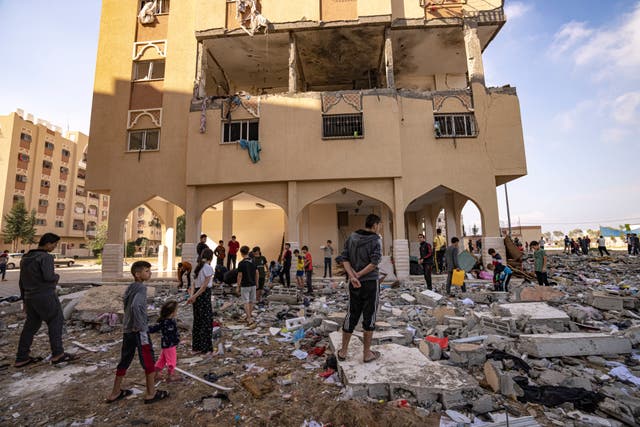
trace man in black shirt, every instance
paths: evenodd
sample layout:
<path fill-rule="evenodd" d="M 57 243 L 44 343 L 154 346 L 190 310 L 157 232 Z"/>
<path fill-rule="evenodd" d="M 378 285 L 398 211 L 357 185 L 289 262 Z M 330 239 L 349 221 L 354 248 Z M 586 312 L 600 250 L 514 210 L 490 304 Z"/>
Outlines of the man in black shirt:
<path fill-rule="evenodd" d="M 280 282 L 287 287 L 290 287 L 290 274 L 292 258 L 292 254 L 289 243 L 285 243 L 284 247 L 283 262 L 283 266 L 282 271 L 280 277 Z"/>
<path fill-rule="evenodd" d="M 206 244 L 207 236 L 206 234 L 201 234 L 200 238 L 200 242 L 198 244 L 196 248 L 197 256 L 197 262 L 199 263 L 201 259 L 201 255 L 202 253 L 205 249 L 209 249 L 208 245 Z"/>
<path fill-rule="evenodd" d="M 424 276 L 428 289 L 432 291 L 432 277 L 433 255 L 434 255 L 432 247 L 425 239 L 424 235 L 420 233 L 419 237 L 420 245 L 419 249 L 420 253 L 420 261 L 423 267 Z"/>
<path fill-rule="evenodd" d="M 259 280 L 259 273 L 254 263 L 249 258 L 249 253 L 250 249 L 247 245 L 240 247 L 240 253 L 243 259 L 238 265 L 237 286 L 237 295 L 240 296 L 243 302 L 246 315 L 246 319 L 248 327 L 255 327 L 256 325 L 252 318 L 252 310 L 256 300 L 256 285 Z"/>

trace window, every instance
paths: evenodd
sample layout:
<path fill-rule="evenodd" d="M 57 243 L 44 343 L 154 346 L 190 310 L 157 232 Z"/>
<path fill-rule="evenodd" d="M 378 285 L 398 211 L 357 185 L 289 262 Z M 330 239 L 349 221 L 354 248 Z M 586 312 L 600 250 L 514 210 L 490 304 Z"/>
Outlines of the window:
<path fill-rule="evenodd" d="M 32 140 L 32 136 L 28 134 L 23 132 L 20 136 L 20 139 L 24 141 L 31 142 Z"/>
<path fill-rule="evenodd" d="M 79 169 L 78 172 L 77 177 L 80 179 L 85 179 L 86 177 L 86 171 L 82 169 Z"/>
<path fill-rule="evenodd" d="M 60 169 L 60 173 L 63 174 L 67 174 L 69 171 L 70 170 L 66 167 L 61 166 Z"/>
<path fill-rule="evenodd" d="M 35 222 L 36 225 L 39 226 L 46 226 L 47 222 L 45 219 L 41 219 L 37 218 Z"/>
<path fill-rule="evenodd" d="M 455 137 L 474 137 L 478 135 L 475 126 L 475 121 L 472 114 L 446 114 L 442 115 L 434 115 L 434 130 L 436 138 Z"/>
<path fill-rule="evenodd" d="M 62 155 L 63 159 L 65 157 L 70 157 L 70 153 L 71 154 L 69 150 L 63 149 L 62 150 Z"/>
<path fill-rule="evenodd" d="M 42 164 L 43 169 L 52 169 L 53 164 L 50 161 L 44 160 Z"/>
<path fill-rule="evenodd" d="M 144 61 L 134 62 L 134 71 L 133 80 L 137 81 L 140 80 L 144 80 L 163 79 L 165 72 L 165 60 L 155 60 L 153 61 Z"/>
<path fill-rule="evenodd" d="M 38 204 L 38 206 L 45 207 L 49 206 L 48 205 L 48 200 L 44 199 L 39 199 Z"/>
<path fill-rule="evenodd" d="M 48 188 L 50 187 L 50 181 L 45 180 L 41 180 L 41 187 Z"/>
<path fill-rule="evenodd" d="M 259 140 L 259 121 L 251 120 L 241 121 L 225 122 L 223 128 L 222 143 L 237 143 L 240 139 L 249 140 Z"/>
<path fill-rule="evenodd" d="M 360 138 L 364 137 L 363 118 L 362 112 L 358 114 L 349 114 L 327 115 L 323 115 L 323 138 Z"/>
<path fill-rule="evenodd" d="M 18 160 L 22 162 L 28 162 L 30 158 L 29 157 L 28 155 L 21 153 L 19 153 L 18 156 Z"/>
<path fill-rule="evenodd" d="M 66 185 L 59 185 L 58 187 L 58 191 L 61 193 L 63 193 L 67 191 L 67 189 Z"/>
<path fill-rule="evenodd" d="M 16 181 L 19 182 L 26 183 L 27 181 L 27 176 L 23 175 L 16 175 Z"/>
<path fill-rule="evenodd" d="M 148 130 L 136 131 L 130 131 L 128 134 L 128 151 L 140 151 L 159 150 L 160 129 L 149 129 Z"/>
<path fill-rule="evenodd" d="M 169 13 L 170 5 L 170 0 L 157 0 L 157 7 L 155 11 L 155 14 L 167 14 Z M 142 0 L 140 3 L 140 11 L 142 8 L 148 0 Z"/>
<path fill-rule="evenodd" d="M 56 221 L 55 223 L 55 227 L 58 228 L 63 228 L 64 226 L 64 222 L 62 221 Z"/>
<path fill-rule="evenodd" d="M 65 208 L 65 204 L 63 203 L 57 203 L 56 205 L 56 209 L 59 210 L 64 210 Z"/>
<path fill-rule="evenodd" d="M 53 143 L 47 141 L 46 143 L 45 141 L 45 150 L 52 150 L 50 151 L 54 150 L 55 147 Z"/>
<path fill-rule="evenodd" d="M 15 204 L 20 202 L 24 204 L 25 203 L 25 199 L 24 196 L 20 195 L 13 195 L 13 203 Z"/>

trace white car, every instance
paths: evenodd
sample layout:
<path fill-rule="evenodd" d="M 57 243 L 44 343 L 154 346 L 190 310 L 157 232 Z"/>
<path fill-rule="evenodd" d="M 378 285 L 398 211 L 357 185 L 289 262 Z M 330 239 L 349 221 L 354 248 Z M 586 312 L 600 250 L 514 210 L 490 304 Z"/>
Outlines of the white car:
<path fill-rule="evenodd" d="M 56 266 L 65 265 L 69 267 L 71 267 L 75 262 L 74 258 L 66 257 L 66 256 L 59 253 L 51 253 L 54 259 L 54 265 Z"/>
<path fill-rule="evenodd" d="M 21 259 L 24 254 L 22 253 L 9 253 L 8 256 L 9 256 L 7 264 L 7 269 L 10 269 L 19 268 Z"/>

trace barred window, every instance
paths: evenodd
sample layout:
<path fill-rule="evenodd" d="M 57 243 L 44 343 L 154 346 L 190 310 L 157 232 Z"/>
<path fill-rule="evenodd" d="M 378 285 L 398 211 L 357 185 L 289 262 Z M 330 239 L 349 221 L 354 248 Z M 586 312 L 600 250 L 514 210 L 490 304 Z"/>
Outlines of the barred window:
<path fill-rule="evenodd" d="M 160 131 L 159 129 L 146 129 L 148 130 L 134 131 L 129 131 L 128 136 L 128 151 L 150 151 L 159 149 Z"/>
<path fill-rule="evenodd" d="M 31 142 L 32 140 L 32 136 L 29 134 L 23 132 L 20 136 L 20 139 L 24 141 Z"/>
<path fill-rule="evenodd" d="M 53 143 L 47 141 L 46 143 L 45 141 L 45 149 L 48 150 L 54 150 L 55 147 Z"/>
<path fill-rule="evenodd" d="M 55 227 L 58 228 L 63 228 L 64 226 L 64 222 L 62 221 L 56 221 L 55 223 Z"/>
<path fill-rule="evenodd" d="M 137 81 L 138 80 L 146 80 L 163 79 L 165 72 L 165 60 L 155 60 L 153 61 L 139 61 L 134 63 L 134 74 L 133 79 Z"/>
<path fill-rule="evenodd" d="M 362 112 L 358 114 L 347 114 L 327 115 L 323 115 L 323 132 L 322 137 L 328 139 L 362 138 L 364 136 L 363 117 Z"/>
<path fill-rule="evenodd" d="M 474 119 L 473 114 L 439 114 L 434 116 L 434 130 L 436 138 L 461 137 L 473 137 L 477 136 L 477 132 Z"/>
<path fill-rule="evenodd" d="M 222 143 L 237 143 L 241 139 L 259 141 L 259 121 L 255 120 L 243 120 L 239 121 L 225 122 L 222 131 L 223 132 L 222 139 Z"/>

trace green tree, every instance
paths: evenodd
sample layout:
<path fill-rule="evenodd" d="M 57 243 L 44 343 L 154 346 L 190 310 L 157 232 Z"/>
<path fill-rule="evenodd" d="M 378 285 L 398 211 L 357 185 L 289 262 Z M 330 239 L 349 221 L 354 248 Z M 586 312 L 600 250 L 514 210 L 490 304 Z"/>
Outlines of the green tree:
<path fill-rule="evenodd" d="M 95 239 L 89 241 L 88 247 L 91 249 L 95 257 L 102 251 L 107 239 L 107 234 L 108 228 L 107 223 L 103 223 L 98 226 L 96 233 Z"/>
<path fill-rule="evenodd" d="M 580 229 L 574 229 L 569 232 L 569 237 L 575 239 L 582 236 L 583 235 L 583 231 Z"/>
<path fill-rule="evenodd" d="M 36 231 L 35 227 L 36 221 L 36 215 L 35 210 L 28 212 L 23 202 L 18 202 L 12 207 L 11 211 L 6 214 L 3 219 L 2 233 L 5 243 L 12 243 L 13 251 L 17 251 L 17 245 L 18 241 L 24 244 L 31 244 L 35 243 L 35 239 Z"/>
<path fill-rule="evenodd" d="M 562 231 L 553 231 L 552 233 L 555 238 L 559 239 L 563 238 L 564 234 Z"/>
<path fill-rule="evenodd" d="M 589 237 L 589 238 L 593 240 L 598 238 L 600 234 L 598 230 L 591 229 L 587 229 L 586 232 L 586 233 Z"/>

